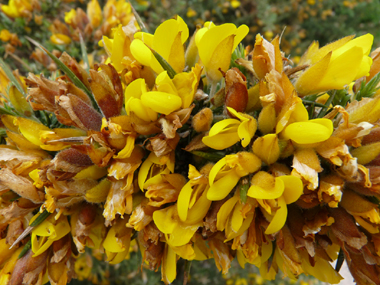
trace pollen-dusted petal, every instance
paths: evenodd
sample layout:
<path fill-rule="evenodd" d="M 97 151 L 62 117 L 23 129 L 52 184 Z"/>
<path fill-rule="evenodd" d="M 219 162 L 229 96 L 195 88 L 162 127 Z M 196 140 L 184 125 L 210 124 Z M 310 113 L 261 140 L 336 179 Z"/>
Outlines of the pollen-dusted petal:
<path fill-rule="evenodd" d="M 286 139 L 290 139 L 299 144 L 308 144 L 322 142 L 328 139 L 331 135 L 333 131 L 333 124 L 331 120 L 327 119 L 316 119 L 314 120 L 310 120 L 306 122 L 299 122 L 293 123 L 287 126 L 282 133 L 283 137 Z"/>
<path fill-rule="evenodd" d="M 279 141 L 276 134 L 268 134 L 264 136 L 257 138 L 254 143 L 252 149 L 255 154 L 263 161 L 268 165 L 272 164 L 278 160 L 280 156 L 280 152 Z"/>
<path fill-rule="evenodd" d="M 240 177 L 241 176 L 237 175 L 235 171 L 231 171 L 226 175 L 224 176 L 220 179 L 213 183 L 213 184 L 209 189 L 207 194 L 207 198 L 211 201 L 216 201 L 224 199 L 233 189 L 239 181 Z"/>
<path fill-rule="evenodd" d="M 86 191 L 85 198 L 88 202 L 93 203 L 100 203 L 105 202 L 109 191 L 111 186 L 111 182 L 106 178 L 99 182 L 99 184 L 92 188 Z"/>
<path fill-rule="evenodd" d="M 283 193 L 285 188 L 282 180 L 275 178 L 267 172 L 261 171 L 254 175 L 251 181 L 251 186 L 248 191 L 247 196 L 258 199 L 275 199 L 280 197 Z"/>
<path fill-rule="evenodd" d="M 151 108 L 153 111 L 167 115 L 177 110 L 181 107 L 182 103 L 182 101 L 180 97 L 179 96 L 168 93 L 156 91 L 153 91 L 142 94 L 141 99 L 144 105 Z"/>
<path fill-rule="evenodd" d="M 277 198 L 278 204 L 278 208 L 273 218 L 265 231 L 265 234 L 272 234 L 278 231 L 284 226 L 287 216 L 287 205 L 284 198 L 282 197 Z"/>
<path fill-rule="evenodd" d="M 368 144 L 354 149 L 350 151 L 352 156 L 358 158 L 357 162 L 364 165 L 370 162 L 376 158 L 380 153 L 380 142 L 375 142 L 377 143 Z"/>
<path fill-rule="evenodd" d="M 332 56 L 332 52 L 330 52 L 314 65 L 310 67 L 300 75 L 296 82 L 294 86 L 298 93 L 302 95 L 307 95 L 319 90 L 318 89 L 318 83 L 320 82 L 327 70 Z"/>
<path fill-rule="evenodd" d="M 285 200 L 286 203 L 289 204 L 293 203 L 298 200 L 298 199 L 301 195 L 303 192 L 303 184 L 300 178 L 294 176 L 288 175 L 283 175 L 285 176 L 280 176 L 275 178 L 283 181 L 284 185 L 284 190 L 283 195 L 282 195 Z"/>

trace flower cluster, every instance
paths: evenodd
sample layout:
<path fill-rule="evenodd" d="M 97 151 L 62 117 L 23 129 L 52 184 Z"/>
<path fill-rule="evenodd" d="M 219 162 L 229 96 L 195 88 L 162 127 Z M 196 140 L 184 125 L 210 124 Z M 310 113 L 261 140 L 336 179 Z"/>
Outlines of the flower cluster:
<path fill-rule="evenodd" d="M 101 44 L 109 58 L 86 70 L 65 52 L 56 61 L 66 74 L 53 79 L 31 74 L 25 79 L 2 65 L 0 90 L 4 95 L 0 127 L 6 142 L 0 146 L 0 284 L 64 284 L 82 273 L 86 249 L 111 264 L 118 264 L 129 256 L 131 242 L 136 240 L 144 262 L 154 271 L 161 267 L 162 281 L 169 285 L 176 278 L 178 259 L 199 260 L 214 259 L 218 270 L 227 273 L 235 257 L 243 268 L 246 263 L 257 265 L 264 279 L 272 280 L 279 271 L 293 279 L 304 273 L 336 285 L 342 278 L 329 262 L 345 258 L 357 284 L 380 284 L 380 272 L 380 183 L 380 93 L 376 90 L 380 80 L 380 51 L 376 50 L 370 55 L 373 38 L 370 34 L 359 37 L 349 36 L 320 48 L 317 42 L 313 42 L 296 67 L 281 50 L 279 36 L 269 43 L 258 33 L 254 47 L 244 49 L 240 43 L 250 30 L 246 25 L 206 23 L 190 37 L 187 24 L 178 16 L 162 23 L 153 33 L 148 33 L 137 14 L 131 21 L 115 27 L 111 36 L 103 35 Z"/>

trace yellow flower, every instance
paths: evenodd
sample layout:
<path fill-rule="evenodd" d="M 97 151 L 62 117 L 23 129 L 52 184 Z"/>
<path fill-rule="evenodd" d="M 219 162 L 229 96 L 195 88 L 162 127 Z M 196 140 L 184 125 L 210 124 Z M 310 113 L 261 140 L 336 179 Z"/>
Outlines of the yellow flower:
<path fill-rule="evenodd" d="M 93 29 L 95 29 L 101 24 L 102 20 L 102 11 L 100 6 L 97 0 L 92 0 L 88 3 L 87 8 L 87 14 L 89 18 Z"/>
<path fill-rule="evenodd" d="M 207 192 L 209 188 L 208 179 L 203 175 L 197 171 L 193 165 L 189 165 L 189 177 L 190 181 L 182 188 L 177 201 L 177 209 L 179 217 L 182 222 L 189 223 L 196 223 L 200 221 L 204 218 L 207 213 L 211 203 L 207 198 Z"/>
<path fill-rule="evenodd" d="M 268 173 L 263 171 L 260 171 L 252 177 L 251 184 L 247 194 L 250 197 L 258 199 L 258 201 L 264 208 L 269 215 L 264 215 L 271 221 L 264 234 L 272 234 L 280 230 L 284 226 L 287 216 L 287 204 L 297 201 L 303 192 L 303 184 L 300 178 L 288 175 L 284 176 L 274 177 Z M 264 205 L 263 199 L 268 200 L 276 199 L 278 205 L 273 208 L 279 207 L 278 208 L 272 217 L 272 210 Z"/>
<path fill-rule="evenodd" d="M 55 215 L 51 215 L 39 225 L 32 230 L 31 238 L 32 250 L 34 254 L 33 256 L 37 256 L 41 254 L 47 250 L 54 242 L 60 239 L 70 232 L 71 229 L 66 216 L 61 215 L 58 220 L 55 220 Z M 40 214 L 37 214 L 31 219 L 30 223 L 34 221 Z"/>
<path fill-rule="evenodd" d="M 0 33 L 0 40 L 5 41 L 3 42 L 8 42 L 11 38 L 11 32 L 10 34 L 9 30 L 5 29 L 2 29 Z"/>
<path fill-rule="evenodd" d="M 65 12 L 64 20 L 67 24 L 71 24 L 75 18 L 76 16 L 76 11 L 75 9 L 71 9 L 69 12 Z"/>
<path fill-rule="evenodd" d="M 26 0 L 9 0 L 9 1 L 8 5 L 1 5 L 1 9 L 4 14 L 11 18 L 15 18 L 24 16 L 25 15 L 25 11 L 30 11 L 30 13 L 33 9 L 31 2 L 32 1 Z"/>
<path fill-rule="evenodd" d="M 303 96 L 333 89 L 343 89 L 345 85 L 349 84 L 360 77 L 368 75 L 372 62 L 372 58 L 368 56 L 373 42 L 373 35 L 367 34 L 353 40 L 353 36 L 348 36 L 319 49 L 318 42 L 313 42 L 301 59 L 299 65 L 307 64 L 311 66 L 300 75 L 295 84 L 296 91 Z"/>
<path fill-rule="evenodd" d="M 225 73 L 230 66 L 231 55 L 237 46 L 248 33 L 249 29 L 246 25 L 242 25 L 237 28 L 234 24 L 225 24 L 218 26 L 213 25 L 209 23 L 206 23 L 205 27 L 197 31 L 196 38 L 196 42 L 198 49 L 200 58 L 205 68 L 208 79 L 212 82 L 218 82 L 223 76 L 219 69 L 220 69 Z"/>
<path fill-rule="evenodd" d="M 227 200 L 222 206 L 219 210 L 217 216 L 217 229 L 220 231 L 225 231 L 226 241 L 230 240 L 243 234 L 249 227 L 254 217 L 255 207 L 250 203 L 242 203 L 238 195 L 235 196 Z"/>
<path fill-rule="evenodd" d="M 53 34 L 50 38 L 50 41 L 53 43 L 58 45 L 69 44 L 71 43 L 71 38 L 68 36 L 64 34 L 59 33 L 55 33 L 57 34 Z"/>
<path fill-rule="evenodd" d="M 110 25 L 114 26 L 112 25 L 122 24 L 122 26 L 126 26 L 130 21 L 133 15 L 132 12 L 130 4 L 127 1 L 123 0 L 108 0 L 103 9 L 105 21 Z"/>
<path fill-rule="evenodd" d="M 116 264 L 121 262 L 126 259 L 129 253 L 131 233 L 132 233 L 132 228 L 127 228 L 126 225 L 127 221 L 120 218 L 109 230 L 105 239 L 103 243 L 103 246 L 106 252 L 107 257 L 107 261 L 111 264 Z"/>
<path fill-rule="evenodd" d="M 277 161 L 280 155 L 280 152 L 279 141 L 276 134 L 268 134 L 264 136 L 257 138 L 254 143 L 252 149 L 254 153 L 255 154 L 264 162 L 269 165 Z"/>
<path fill-rule="evenodd" d="M 151 48 L 163 57 L 172 67 L 177 73 L 182 72 L 185 66 L 185 52 L 183 46 L 187 39 L 188 39 L 189 33 L 188 27 L 181 17 L 177 16 L 176 19 L 171 19 L 164 22 L 156 29 L 154 35 L 147 33 L 140 32 L 135 34 L 135 39 L 132 43 L 130 48 L 133 55 L 140 63 L 146 66 L 149 66 L 158 74 L 164 70 L 149 48 Z"/>
<path fill-rule="evenodd" d="M 226 119 L 217 123 L 213 125 L 209 132 L 209 134 L 202 139 L 202 142 L 208 146 L 214 149 L 221 150 L 229 147 L 235 144 L 240 140 L 243 147 L 248 146 L 257 129 L 257 121 L 252 117 L 244 113 L 236 112 L 233 108 L 227 107 L 230 113 L 239 119 Z"/>
<path fill-rule="evenodd" d="M 224 199 L 231 191 L 236 185 L 240 179 L 242 177 L 255 172 L 260 169 L 261 165 L 261 160 L 255 155 L 251 153 L 247 152 L 240 152 L 236 154 L 227 155 L 216 163 L 211 170 L 209 176 L 209 180 L 210 188 L 207 194 L 207 199 L 212 201 Z"/>
<path fill-rule="evenodd" d="M 174 172 L 174 155 L 170 154 L 166 156 L 158 157 L 152 151 L 147 158 L 142 164 L 138 174 L 138 183 L 141 190 L 146 189 L 149 185 L 156 184 L 162 181 L 161 174 L 168 174 Z"/>

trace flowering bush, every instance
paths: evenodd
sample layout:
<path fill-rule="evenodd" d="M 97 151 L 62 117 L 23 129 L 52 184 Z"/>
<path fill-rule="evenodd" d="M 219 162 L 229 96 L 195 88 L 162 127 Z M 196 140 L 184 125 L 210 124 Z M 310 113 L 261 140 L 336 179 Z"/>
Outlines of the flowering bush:
<path fill-rule="evenodd" d="M 132 248 L 138 247 L 144 264 L 153 270 L 161 269 L 162 281 L 168 285 L 176 279 L 178 259 L 186 260 L 185 283 L 187 282 L 190 260 L 213 259 L 219 271 L 226 275 L 235 257 L 242 267 L 248 263 L 258 267 L 262 278 L 272 281 L 279 271 L 293 280 L 303 273 L 332 284 L 340 283 L 339 267 L 345 258 L 357 284 L 379 284 L 380 264 L 379 212 L 380 96 L 378 92 L 380 64 L 379 48 L 371 53 L 373 35 L 348 36 L 322 47 L 314 41 L 296 66 L 281 50 L 279 35 L 270 42 L 257 33 L 252 50 L 239 44 L 250 31 L 246 25 L 206 23 L 191 36 L 186 22 L 179 16 L 164 22 L 151 34 L 136 13 L 126 25 L 117 25 L 111 34 L 103 35 L 100 44 L 108 56 L 103 62 L 83 66 L 65 52 L 58 58 L 32 39 L 29 40 L 43 50 L 64 73 L 59 76 L 46 77 L 30 73 L 26 78 L 12 72 L 1 59 L 1 131 L 3 143 L 0 147 L 0 250 L 0 284 L 41 284 L 49 281 L 53 284 L 67 284 L 73 277 L 88 278 L 90 254 L 113 265 L 120 263 L 128 257 Z M 338 259 L 336 270 L 329 263 Z M 84 61 L 89 62 L 82 44 Z"/>

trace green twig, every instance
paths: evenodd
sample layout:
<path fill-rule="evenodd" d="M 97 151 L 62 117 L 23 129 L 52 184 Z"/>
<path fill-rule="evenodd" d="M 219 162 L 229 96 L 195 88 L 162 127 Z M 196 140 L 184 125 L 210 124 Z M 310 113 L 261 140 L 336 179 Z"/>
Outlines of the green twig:
<path fill-rule="evenodd" d="M 339 254 L 337 260 L 336 266 L 335 267 L 335 271 L 339 272 L 341 268 L 344 261 L 344 254 L 342 249 L 340 249 Z"/>
<path fill-rule="evenodd" d="M 22 258 L 27 252 L 31 247 L 31 240 L 29 240 L 25 245 L 21 252 L 20 253 L 18 257 L 18 259 Z"/>

